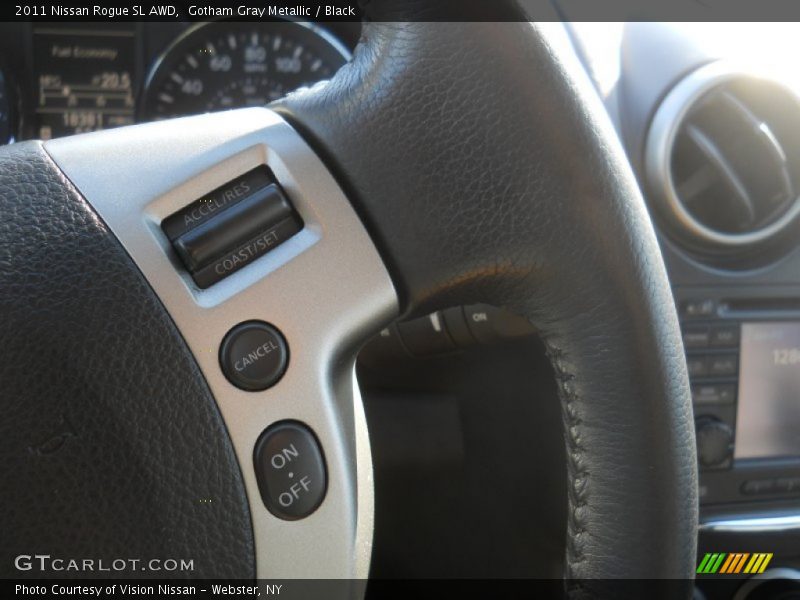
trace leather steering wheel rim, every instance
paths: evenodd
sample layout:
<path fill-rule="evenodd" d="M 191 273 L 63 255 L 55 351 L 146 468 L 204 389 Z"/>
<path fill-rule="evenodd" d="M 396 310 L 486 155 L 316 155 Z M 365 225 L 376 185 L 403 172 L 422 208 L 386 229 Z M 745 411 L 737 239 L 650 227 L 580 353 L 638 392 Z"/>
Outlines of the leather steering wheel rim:
<path fill-rule="evenodd" d="M 565 576 L 574 595 L 609 596 L 608 580 L 693 578 L 697 529 L 697 476 L 691 403 L 677 317 L 654 231 L 624 153 L 599 102 L 582 74 L 565 62 L 539 28 L 526 22 L 438 22 L 437 3 L 375 0 L 354 59 L 329 82 L 291 95 L 273 106 L 321 156 L 355 208 L 387 268 L 406 316 L 477 301 L 507 307 L 529 318 L 541 333 L 558 379 L 568 460 L 569 499 Z M 3 504 L 2 575 L 27 576 L 11 567 L 15 555 L 38 544 L 54 554 L 195 557 L 198 568 L 187 576 L 215 578 L 253 578 L 258 524 L 249 458 L 255 426 L 241 447 L 231 445 L 232 422 L 221 417 L 208 366 L 179 322 L 174 300 L 151 275 L 118 227 L 97 205 L 98 193 L 82 175 L 92 146 L 103 149 L 113 171 L 153 140 L 167 146 L 171 137 L 190 135 L 180 123 L 135 128 L 134 142 L 121 141 L 125 131 L 43 145 L 31 142 L 0 149 L 0 204 L 6 217 L 0 225 L 0 374 L 9 413 L 0 426 L 0 453 L 9 467 L 0 470 Z M 349 333 L 333 358 L 342 372 L 344 348 L 353 353 L 367 332 Z M 511 17 L 523 14 L 515 1 L 497 0 L 492 11 Z M 248 132 L 225 151 L 238 157 L 254 145 Z M 214 153 L 196 151 L 196 176 L 218 159 Z M 294 363 L 286 379 L 302 364 L 302 342 L 289 334 Z M 353 480 L 332 471 L 330 497 Z M 274 114 L 262 109 L 267 125 L 285 133 Z M 279 176 L 298 173 L 276 161 Z M 161 264 L 174 270 L 161 245 Z M 222 115 L 194 122 L 220 124 Z M 198 148 L 213 146 L 211 134 Z M 316 429 L 326 444 L 333 437 Z M 329 470 L 339 468 L 329 453 Z"/>
<path fill-rule="evenodd" d="M 695 563 L 697 524 L 697 479 L 693 420 L 678 323 L 666 273 L 649 216 L 627 160 L 600 102 L 586 80 L 562 61 L 538 28 L 522 19 L 523 11 L 514 0 L 495 1 L 496 15 L 517 15 L 518 22 L 444 22 L 449 3 L 387 1 L 368 4 L 369 21 L 353 59 L 330 83 L 293 94 L 274 106 L 323 156 L 356 207 L 388 265 L 406 314 L 420 314 L 454 305 L 481 302 L 506 307 L 530 319 L 541 334 L 558 379 L 567 448 L 569 488 L 566 576 L 584 588 L 619 578 L 692 580 Z"/>

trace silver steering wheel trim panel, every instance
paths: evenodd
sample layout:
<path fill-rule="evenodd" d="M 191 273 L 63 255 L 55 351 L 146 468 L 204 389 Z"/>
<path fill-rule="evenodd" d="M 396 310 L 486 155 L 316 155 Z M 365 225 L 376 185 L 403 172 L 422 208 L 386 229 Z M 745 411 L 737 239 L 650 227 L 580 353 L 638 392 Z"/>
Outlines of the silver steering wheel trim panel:
<path fill-rule="evenodd" d="M 327 169 L 294 129 L 268 108 L 253 108 L 165 121 L 53 140 L 44 144 L 47 152 L 115 234 L 162 301 L 194 355 L 219 406 L 239 460 L 251 510 L 258 578 L 367 578 L 370 560 L 373 523 L 372 465 L 365 418 L 354 373 L 354 356 L 360 344 L 398 313 L 397 296 L 383 262 L 353 208 Z M 177 260 L 160 225 L 161 221 L 209 192 L 264 163 L 271 169 L 305 224 L 302 231 L 276 249 L 206 290 L 198 289 Z M 286 419 L 300 420 L 314 431 L 324 451 L 329 484 L 324 502 L 313 514 L 299 521 L 284 521 L 272 515 L 261 501 L 253 465 L 253 451 L 257 438 L 270 424 Z M 219 345 L 226 333 L 238 323 L 250 320 L 264 320 L 278 327 L 288 342 L 291 359 L 286 374 L 275 386 L 261 393 L 239 390 L 225 378 L 218 361 Z"/>

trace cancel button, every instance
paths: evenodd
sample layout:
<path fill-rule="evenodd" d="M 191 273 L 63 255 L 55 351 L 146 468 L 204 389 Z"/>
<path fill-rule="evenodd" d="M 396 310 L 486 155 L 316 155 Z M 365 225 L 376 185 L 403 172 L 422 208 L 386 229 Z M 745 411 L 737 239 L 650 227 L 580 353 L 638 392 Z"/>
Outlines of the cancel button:
<path fill-rule="evenodd" d="M 242 389 L 250 391 L 264 390 L 274 385 L 284 374 L 288 361 L 288 348 L 285 340 L 279 331 L 271 325 L 260 321 L 249 321 L 236 325 L 225 337 L 220 348 L 220 362 L 222 370 L 230 382 Z"/>

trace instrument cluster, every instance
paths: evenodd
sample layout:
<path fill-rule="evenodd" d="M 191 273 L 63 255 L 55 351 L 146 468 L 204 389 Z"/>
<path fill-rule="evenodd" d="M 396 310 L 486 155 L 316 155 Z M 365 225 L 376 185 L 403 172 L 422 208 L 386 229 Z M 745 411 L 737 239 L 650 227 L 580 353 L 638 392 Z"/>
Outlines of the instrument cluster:
<path fill-rule="evenodd" d="M 30 24 L 9 30 L 6 23 L 0 26 L 0 144 L 23 139 L 46 139 L 166 118 L 266 104 L 294 90 L 330 78 L 348 61 L 360 31 L 358 23 L 319 24 L 284 20 L 245 22 L 219 20 L 195 24 L 141 23 Z"/>

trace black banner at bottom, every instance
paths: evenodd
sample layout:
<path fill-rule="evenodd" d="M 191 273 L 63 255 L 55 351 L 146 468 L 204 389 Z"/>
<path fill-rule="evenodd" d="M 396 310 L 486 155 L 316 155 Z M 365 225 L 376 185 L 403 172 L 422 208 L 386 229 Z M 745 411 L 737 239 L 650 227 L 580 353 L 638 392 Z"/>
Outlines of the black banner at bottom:
<path fill-rule="evenodd" d="M 283 600 L 329 600 L 363 598 L 370 600 L 459 598 L 460 600 L 558 598 L 568 597 L 607 599 L 629 598 L 692 599 L 697 583 L 709 597 L 731 597 L 744 582 L 744 578 L 707 578 L 697 582 L 689 580 L 578 580 L 506 579 L 418 579 L 330 580 L 310 579 L 242 581 L 188 580 L 41 579 L 37 580 L 4 580 L 0 586 L 2 597 L 25 598 L 80 599 L 93 598 L 188 598 L 199 599 L 224 598 L 279 598 Z M 782 591 L 781 598 L 800 598 L 800 586 Z"/>

